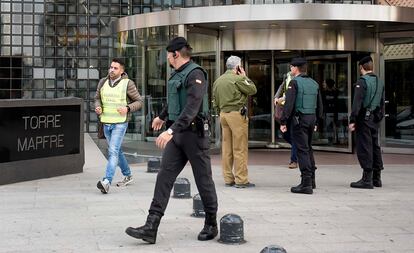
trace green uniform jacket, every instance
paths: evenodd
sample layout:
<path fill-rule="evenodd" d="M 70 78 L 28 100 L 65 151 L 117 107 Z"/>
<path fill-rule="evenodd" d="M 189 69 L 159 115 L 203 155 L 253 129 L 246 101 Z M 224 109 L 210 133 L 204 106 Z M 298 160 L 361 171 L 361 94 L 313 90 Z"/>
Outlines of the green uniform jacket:
<path fill-rule="evenodd" d="M 248 77 L 240 75 L 235 74 L 233 70 L 227 70 L 224 74 L 219 77 L 214 83 L 213 88 L 213 105 L 217 112 L 224 112 L 239 111 L 246 103 L 248 96 L 256 94 L 257 90 L 255 85 Z"/>

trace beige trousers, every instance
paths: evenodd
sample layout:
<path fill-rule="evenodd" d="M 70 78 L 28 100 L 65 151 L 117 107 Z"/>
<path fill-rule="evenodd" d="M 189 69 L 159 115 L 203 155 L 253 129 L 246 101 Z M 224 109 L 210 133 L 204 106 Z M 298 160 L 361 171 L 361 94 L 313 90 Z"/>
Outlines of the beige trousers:
<path fill-rule="evenodd" d="M 222 167 L 224 180 L 226 184 L 236 183 L 237 184 L 244 184 L 248 183 L 248 172 L 247 168 L 248 152 L 248 119 L 243 116 L 237 111 L 227 113 L 223 112 L 220 113 L 220 118 L 222 129 Z"/>

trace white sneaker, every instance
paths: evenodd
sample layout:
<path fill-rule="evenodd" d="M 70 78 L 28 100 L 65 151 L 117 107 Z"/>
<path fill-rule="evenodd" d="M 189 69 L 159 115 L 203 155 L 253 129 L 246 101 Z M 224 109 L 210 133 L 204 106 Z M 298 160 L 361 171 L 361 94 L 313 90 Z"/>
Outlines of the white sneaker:
<path fill-rule="evenodd" d="M 130 176 L 125 176 L 124 179 L 116 184 L 119 187 L 124 186 L 128 186 L 127 185 L 133 182 L 133 178 L 131 174 Z"/>
<path fill-rule="evenodd" d="M 101 181 L 103 180 L 98 181 L 97 186 L 97 187 L 103 194 L 107 194 L 108 193 L 110 184 L 108 180 L 106 178 L 105 180 Z"/>

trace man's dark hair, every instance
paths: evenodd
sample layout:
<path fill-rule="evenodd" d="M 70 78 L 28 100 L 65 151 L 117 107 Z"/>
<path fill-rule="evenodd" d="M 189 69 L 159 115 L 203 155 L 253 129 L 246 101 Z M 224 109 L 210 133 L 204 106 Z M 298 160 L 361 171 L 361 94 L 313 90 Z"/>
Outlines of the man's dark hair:
<path fill-rule="evenodd" d="M 371 61 L 366 63 L 365 63 L 361 65 L 365 71 L 372 71 L 373 69 L 373 62 Z"/>
<path fill-rule="evenodd" d="M 113 62 L 119 63 L 122 67 L 123 68 L 125 69 L 125 64 L 121 59 L 117 58 L 113 58 L 112 61 Z"/>
<path fill-rule="evenodd" d="M 306 73 L 307 71 L 307 64 L 305 64 L 301 66 L 297 66 L 298 69 L 300 73 Z"/>
<path fill-rule="evenodd" d="M 183 58 L 190 58 L 192 54 L 192 48 L 190 47 L 184 46 L 184 47 L 179 50 L 178 50 Z"/>

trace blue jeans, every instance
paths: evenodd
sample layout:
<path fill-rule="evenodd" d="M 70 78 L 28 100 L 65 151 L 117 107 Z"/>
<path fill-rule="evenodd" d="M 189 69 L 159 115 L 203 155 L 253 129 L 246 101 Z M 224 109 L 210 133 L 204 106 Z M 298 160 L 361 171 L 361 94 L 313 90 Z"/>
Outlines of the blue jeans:
<path fill-rule="evenodd" d="M 128 123 L 120 123 L 116 124 L 104 124 L 104 134 L 106 138 L 108 145 L 108 163 L 106 169 L 106 175 L 104 179 L 107 179 L 111 184 L 117 165 L 121 168 L 122 174 L 125 176 L 130 176 L 131 172 L 129 166 L 125 157 L 121 149 L 122 142 L 128 126 Z"/>
<path fill-rule="evenodd" d="M 287 126 L 287 130 L 286 132 L 282 134 L 284 139 L 291 145 L 291 155 L 290 162 L 296 162 L 296 164 L 298 160 L 297 155 L 297 148 L 292 139 L 291 132 L 292 132 L 291 125 L 292 124 L 288 124 Z"/>

